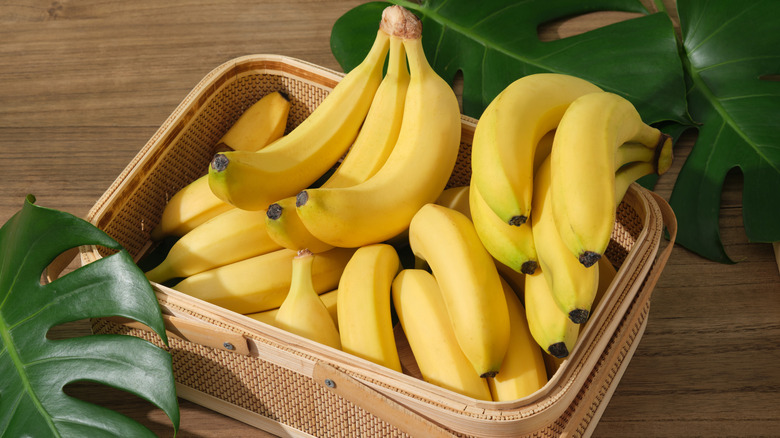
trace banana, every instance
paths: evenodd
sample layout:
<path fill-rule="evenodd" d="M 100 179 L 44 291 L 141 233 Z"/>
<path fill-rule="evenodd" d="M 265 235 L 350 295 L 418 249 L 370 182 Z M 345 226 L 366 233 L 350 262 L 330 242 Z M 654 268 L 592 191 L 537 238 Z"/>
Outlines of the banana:
<path fill-rule="evenodd" d="M 572 322 L 566 314 L 562 312 L 554 300 L 545 275 L 544 268 L 540 266 L 534 274 L 525 276 L 524 297 L 525 311 L 530 333 L 539 346 L 548 354 L 560 359 L 566 358 L 573 350 L 579 334 L 580 325 Z"/>
<path fill-rule="evenodd" d="M 507 282 L 502 282 L 504 292 L 508 305 L 510 319 L 511 341 L 500 370 L 496 376 L 487 378 L 491 393 L 494 401 L 507 401 L 519 399 L 533 393 L 545 385 L 547 381 L 547 373 L 541 350 L 530 333 L 525 314 L 525 310 L 518 296 Z"/>
<path fill-rule="evenodd" d="M 338 327 L 343 351 L 397 371 L 402 372 L 399 356 L 395 341 L 391 311 L 391 284 L 400 268 L 400 260 L 395 248 L 386 244 L 373 244 L 358 248 L 345 267 L 338 285 L 339 292 L 337 301 Z"/>
<path fill-rule="evenodd" d="M 442 206 L 453 209 L 462 213 L 471 219 L 469 195 L 470 189 L 469 184 L 445 189 L 436 200 L 435 203 Z"/>
<path fill-rule="evenodd" d="M 485 201 L 481 193 L 472 178 L 469 192 L 471 217 L 476 231 L 484 246 L 495 259 L 514 270 L 526 274 L 533 273 L 537 266 L 537 253 L 532 232 L 530 226 L 513 226 L 501 220 Z"/>
<path fill-rule="evenodd" d="M 392 284 L 392 294 L 393 304 L 423 379 L 430 383 L 479 400 L 492 400 L 487 380 L 480 377 L 462 351 L 456 339 L 442 294 L 435 278 L 427 271 L 415 269 L 404 269 L 397 275 Z"/>
<path fill-rule="evenodd" d="M 615 174 L 615 209 L 619 205 L 632 183 L 646 175 L 657 173 L 656 169 L 657 167 L 653 162 L 635 161 L 621 166 Z"/>
<path fill-rule="evenodd" d="M 551 184 L 553 213 L 563 240 L 571 252 L 584 266 L 592 266 L 601 257 L 609 242 L 615 219 L 615 194 L 616 150 L 626 142 L 639 143 L 662 153 L 671 149 L 671 137 L 644 123 L 634 106 L 626 99 L 608 91 L 582 95 L 569 106 L 558 125 L 551 154 Z"/>
<path fill-rule="evenodd" d="M 209 167 L 209 186 L 218 198 L 239 208 L 250 210 L 266 209 L 273 202 L 292 195 L 309 186 L 324 174 L 340 159 L 354 141 L 363 122 L 382 78 L 384 64 L 389 47 L 389 35 L 380 29 L 369 52 L 362 62 L 345 76 L 307 118 L 285 136 L 271 145 L 256 152 L 230 151 L 216 154 Z"/>
<path fill-rule="evenodd" d="M 289 97 L 284 92 L 274 91 L 265 95 L 245 110 L 221 139 L 218 144 L 230 149 L 253 152 L 261 149 L 283 136 L 285 131 L 290 107 Z"/>
<path fill-rule="evenodd" d="M 534 192 L 531 229 L 537 248 L 539 265 L 544 272 L 554 299 L 563 313 L 567 314 L 574 323 L 580 324 L 587 321 L 598 286 L 598 269 L 594 267 L 586 267 L 573 257 L 560 237 L 553 212 L 550 165 L 551 161 L 549 157 L 541 165 L 534 179 Z"/>
<path fill-rule="evenodd" d="M 572 76 L 553 73 L 540 73 L 525 76 L 513 82 L 495 97 L 482 114 L 475 129 L 471 154 L 472 179 L 485 201 L 503 221 L 511 225 L 522 225 L 529 217 L 531 209 L 534 155 L 540 139 L 557 126 L 569 104 L 582 95 L 601 90 L 597 86 L 585 80 Z"/>
<path fill-rule="evenodd" d="M 319 294 L 320 298 L 327 308 L 330 315 L 337 327 L 338 327 L 337 307 L 336 308 L 337 302 L 338 290 L 335 289 L 330 291 Z M 250 318 L 275 326 L 275 318 L 280 308 L 276 308 L 264 311 L 246 314 Z"/>
<path fill-rule="evenodd" d="M 272 92 L 263 97 L 247 109 L 218 142 L 236 150 L 256 151 L 283 137 L 289 113 L 290 102 L 282 92 Z M 154 240 L 160 240 L 167 236 L 181 236 L 206 221 L 232 208 L 233 207 L 213 194 L 209 186 L 207 175 L 203 175 L 174 194 L 164 208 L 160 221 L 152 231 L 150 236 Z"/>
<path fill-rule="evenodd" d="M 333 173 L 321 186 L 325 188 L 348 187 L 363 182 L 375 174 L 386 161 L 397 140 L 400 129 L 409 77 L 402 39 L 391 35 L 387 71 L 378 88 L 356 140 Z M 313 236 L 306 228 L 299 218 L 295 209 L 295 197 L 289 197 L 275 203 L 268 207 L 267 226 L 271 238 L 287 248 L 296 249 L 307 248 L 316 253 L 332 247 Z"/>
<path fill-rule="evenodd" d="M 175 290 L 242 314 L 254 313 L 280 307 L 290 287 L 292 262 L 297 252 L 285 248 L 209 270 L 187 277 L 173 287 Z M 337 288 L 339 277 L 355 249 L 336 248 L 319 254 L 313 262 L 312 271 L 313 281 L 315 290 L 321 293 Z"/>
<path fill-rule="evenodd" d="M 509 343 L 510 329 L 509 314 L 499 275 L 492 257 L 483 246 L 470 220 L 464 215 L 454 210 L 431 203 L 423 206 L 413 218 L 409 227 L 409 240 L 411 249 L 415 257 L 426 262 L 432 271 L 441 289 L 459 345 L 479 375 L 483 377 L 495 375 L 499 370 Z"/>
<path fill-rule="evenodd" d="M 460 145 L 461 123 L 458 101 L 452 88 L 429 65 L 422 48 L 420 22 L 413 14 L 399 6 L 390 6 L 383 13 L 383 23 L 391 23 L 389 27 L 402 27 L 410 33 L 396 36 L 403 38 L 410 72 L 410 78 L 403 111 L 403 118 L 398 140 L 384 165 L 369 180 L 351 187 L 306 189 L 297 195 L 298 214 L 307 229 L 317 238 L 334 246 L 353 247 L 385 241 L 405 231 L 414 215 L 421 206 L 435 201 L 445 188 L 456 162 Z"/>
<path fill-rule="evenodd" d="M 150 280 L 159 283 L 175 278 L 189 276 L 205 271 L 282 248 L 268 236 L 265 225 L 264 212 L 249 211 L 232 208 L 191 230 L 175 242 L 162 262 L 144 275 Z"/>
<path fill-rule="evenodd" d="M 289 291 L 275 316 L 275 325 L 282 329 L 340 350 L 341 346 L 338 329 L 314 287 L 312 267 L 314 259 L 319 257 L 306 250 L 302 250 L 292 259 L 291 280 Z"/>
<path fill-rule="evenodd" d="M 270 205 L 265 213 L 265 226 L 270 238 L 275 242 L 285 248 L 296 250 L 308 249 L 315 254 L 331 249 L 333 246 L 318 239 L 309 232 L 298 216 L 296 209 L 296 197 L 287 197 Z"/>

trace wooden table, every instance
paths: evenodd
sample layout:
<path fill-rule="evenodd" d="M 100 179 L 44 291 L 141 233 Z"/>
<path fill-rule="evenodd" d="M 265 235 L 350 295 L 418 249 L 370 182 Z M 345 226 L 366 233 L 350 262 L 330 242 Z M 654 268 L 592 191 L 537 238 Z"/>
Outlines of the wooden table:
<path fill-rule="evenodd" d="M 142 0 L 124 2 L 28 0 L 24 2 L 0 2 L 0 156 L 4 162 L 0 174 L 0 224 L 20 209 L 26 193 L 36 194 L 39 204 L 83 216 L 189 91 L 209 70 L 232 58 L 251 53 L 274 53 L 296 57 L 331 68 L 340 69 L 329 48 L 330 29 L 337 18 L 362 1 L 354 0 L 170 1 Z M 595 431 L 595 436 L 659 437 L 780 435 L 780 280 L 771 245 L 748 243 L 742 227 L 741 184 L 737 177 L 727 179 L 721 211 L 722 238 L 736 265 L 713 263 L 677 246 L 653 294 L 649 323 L 641 343 Z M 77 385 L 69 392 L 124 413 L 144 423 L 160 436 L 173 436 L 169 421 L 161 412 L 133 396 L 92 385 Z M 181 437 L 256 437 L 268 434 L 181 399 Z M 676 146 L 674 168 L 661 179 L 657 191 L 668 199 L 675 176 L 692 146 L 689 138 Z M 82 320 L 56 329 L 60 336 L 88 333 L 88 327 Z M 577 26 L 599 24 L 598 18 L 587 17 L 557 32 L 577 32 Z M 603 20 L 625 18 L 614 13 Z"/>

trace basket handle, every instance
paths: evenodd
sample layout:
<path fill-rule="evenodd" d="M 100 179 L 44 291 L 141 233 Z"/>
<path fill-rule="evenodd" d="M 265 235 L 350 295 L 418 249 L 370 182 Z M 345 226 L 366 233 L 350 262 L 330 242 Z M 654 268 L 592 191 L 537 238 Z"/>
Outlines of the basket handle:
<path fill-rule="evenodd" d="M 316 361 L 312 377 L 316 382 L 327 390 L 353 403 L 382 420 L 394 426 L 400 430 L 412 436 L 423 436 L 431 438 L 452 438 L 454 435 L 435 423 L 375 390 L 332 365 L 326 363 L 322 361 Z"/>

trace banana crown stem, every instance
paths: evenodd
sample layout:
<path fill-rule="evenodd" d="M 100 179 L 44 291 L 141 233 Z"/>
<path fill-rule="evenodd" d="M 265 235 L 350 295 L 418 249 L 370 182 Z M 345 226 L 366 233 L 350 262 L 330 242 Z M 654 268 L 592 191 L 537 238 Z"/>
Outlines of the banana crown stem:
<path fill-rule="evenodd" d="M 386 7 L 383 11 L 380 23 L 380 29 L 389 35 L 407 39 L 416 39 L 421 37 L 422 26 L 420 20 L 411 12 L 405 8 L 399 5 Z"/>

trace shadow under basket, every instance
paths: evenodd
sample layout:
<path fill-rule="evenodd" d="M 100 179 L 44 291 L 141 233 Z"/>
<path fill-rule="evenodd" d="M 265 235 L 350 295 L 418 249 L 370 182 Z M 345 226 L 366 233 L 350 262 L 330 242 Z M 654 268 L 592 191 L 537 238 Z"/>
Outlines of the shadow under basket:
<path fill-rule="evenodd" d="M 171 351 L 179 396 L 279 436 L 352 437 L 433 437 L 588 436 L 593 430 L 625 370 L 647 324 L 651 293 L 667 260 L 676 234 L 676 219 L 665 200 L 634 183 L 620 205 L 606 256 L 619 271 L 571 352 L 543 388 L 526 397 L 510 402 L 479 401 L 427 383 L 409 372 L 400 373 L 300 337 L 153 282 L 168 332 L 169 346 L 165 347 L 157 336 L 139 324 L 113 317 L 92 320 L 93 333 L 125 333 L 143 338 Z M 344 75 L 294 58 L 275 55 L 251 55 L 230 60 L 212 71 L 192 90 L 91 209 L 87 219 L 114 238 L 138 260 L 151 246 L 150 234 L 172 194 L 205 173 L 219 139 L 246 108 L 269 92 L 282 90 L 292 101 L 287 131 L 303 121 Z M 470 148 L 477 120 L 463 116 L 460 154 L 448 186 L 466 185 L 470 177 Z M 107 255 L 107 249 L 92 246 L 79 250 L 82 265 Z"/>

